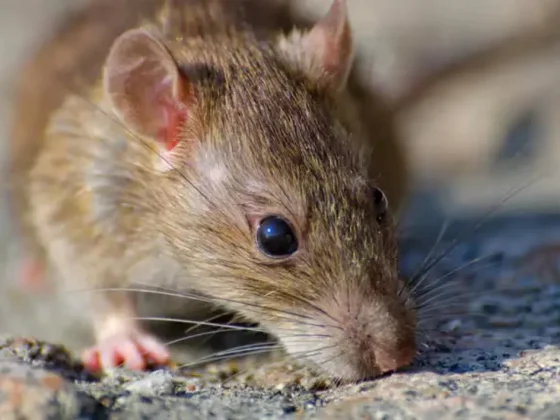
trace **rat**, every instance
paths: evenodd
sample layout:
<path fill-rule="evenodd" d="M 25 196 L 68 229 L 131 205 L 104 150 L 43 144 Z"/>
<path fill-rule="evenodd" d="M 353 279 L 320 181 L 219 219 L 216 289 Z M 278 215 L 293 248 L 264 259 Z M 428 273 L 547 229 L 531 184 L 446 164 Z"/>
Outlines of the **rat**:
<path fill-rule="evenodd" d="M 96 342 L 81 355 L 87 369 L 104 370 L 123 364 L 130 369 L 145 369 L 149 363 L 166 364 L 171 356 L 161 341 L 140 325 L 131 293 L 105 290 L 128 287 L 146 267 L 156 267 L 158 273 L 148 280 L 155 287 L 172 270 L 176 289 L 186 289 L 262 328 L 278 339 L 288 354 L 333 377 L 349 382 L 372 377 L 409 365 L 418 351 L 415 302 L 397 268 L 396 218 L 407 188 L 406 161 L 398 146 L 392 120 L 381 97 L 354 71 L 357 60 L 345 0 L 333 0 L 327 14 L 311 23 L 297 16 L 286 2 L 243 0 L 95 0 L 72 15 L 53 37 L 40 48 L 23 71 L 15 112 L 11 154 L 12 200 L 29 257 L 26 270 L 36 279 L 47 266 L 57 273 L 57 285 L 67 289 L 88 288 L 99 292 L 89 293 L 83 309 L 89 313 Z M 198 302 L 184 299 L 186 308 Z"/>

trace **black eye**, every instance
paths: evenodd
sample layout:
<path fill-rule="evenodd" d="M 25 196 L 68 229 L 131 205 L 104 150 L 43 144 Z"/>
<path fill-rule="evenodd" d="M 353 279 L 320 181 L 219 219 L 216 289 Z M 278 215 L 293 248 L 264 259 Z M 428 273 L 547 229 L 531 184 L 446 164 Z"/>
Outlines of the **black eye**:
<path fill-rule="evenodd" d="M 382 190 L 378 188 L 374 188 L 373 193 L 374 204 L 376 209 L 377 219 L 378 222 L 381 223 L 384 221 L 388 210 L 388 201 L 385 195 Z"/>
<path fill-rule="evenodd" d="M 259 248 L 265 254 L 270 257 L 286 257 L 292 255 L 298 248 L 298 242 L 295 234 L 289 223 L 277 216 L 270 216 L 261 221 L 257 229 L 256 237 Z"/>

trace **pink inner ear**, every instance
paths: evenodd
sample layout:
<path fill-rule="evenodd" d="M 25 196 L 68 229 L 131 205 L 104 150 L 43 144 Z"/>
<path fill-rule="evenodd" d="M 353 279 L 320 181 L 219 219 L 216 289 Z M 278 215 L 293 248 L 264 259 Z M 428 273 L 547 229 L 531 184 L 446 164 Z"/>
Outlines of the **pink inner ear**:
<path fill-rule="evenodd" d="M 144 29 L 136 29 L 125 33 L 115 42 L 107 59 L 104 77 L 106 93 L 111 98 L 115 110 L 128 126 L 138 134 L 152 138 L 168 151 L 174 149 L 181 140 L 181 134 L 187 119 L 192 93 L 188 80 L 181 72 L 170 53 L 157 36 Z"/>
<path fill-rule="evenodd" d="M 182 98 L 173 94 L 173 88 L 170 83 L 164 83 L 158 93 L 156 102 L 162 111 L 161 126 L 157 132 L 158 141 L 164 146 L 167 151 L 173 150 L 178 144 L 180 139 L 180 135 L 186 121 L 187 115 L 187 109 L 185 105 L 181 100 Z"/>
<path fill-rule="evenodd" d="M 172 150 L 178 145 L 181 131 L 184 126 L 186 119 L 186 108 L 181 104 L 175 101 L 163 100 L 157 101 L 162 108 L 164 125 L 158 132 L 157 136 L 159 141 L 160 141 L 168 152 Z"/>

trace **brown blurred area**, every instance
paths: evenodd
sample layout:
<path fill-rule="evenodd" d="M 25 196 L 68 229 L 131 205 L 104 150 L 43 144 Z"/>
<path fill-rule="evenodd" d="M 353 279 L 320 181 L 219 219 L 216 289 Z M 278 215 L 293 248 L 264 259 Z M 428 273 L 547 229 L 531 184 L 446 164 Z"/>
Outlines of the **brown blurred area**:
<path fill-rule="evenodd" d="M 358 49 L 365 54 L 363 69 L 371 78 L 372 82 L 399 111 L 399 126 L 418 187 L 435 186 L 440 190 L 445 209 L 450 212 L 472 211 L 497 204 L 508 192 L 547 171 L 547 175 L 534 185 L 508 202 L 505 207 L 541 208 L 557 206 L 560 201 L 560 103 L 560 0 L 347 0 Z M 11 99 L 19 65 L 36 43 L 40 42 L 70 7 L 77 7 L 86 0 L 0 0 L 0 148 L 4 147 L 9 124 Z M 53 298 L 25 297 L 15 288 L 14 275 L 17 247 L 4 209 L 5 199 L 3 194 L 0 216 L 0 331 L 15 334 L 31 334 L 57 341 L 72 336 L 77 344 L 84 339 L 79 324 L 64 322 L 69 307 L 53 304 Z M 318 16 L 330 6 L 330 0 L 295 0 L 303 12 Z"/>

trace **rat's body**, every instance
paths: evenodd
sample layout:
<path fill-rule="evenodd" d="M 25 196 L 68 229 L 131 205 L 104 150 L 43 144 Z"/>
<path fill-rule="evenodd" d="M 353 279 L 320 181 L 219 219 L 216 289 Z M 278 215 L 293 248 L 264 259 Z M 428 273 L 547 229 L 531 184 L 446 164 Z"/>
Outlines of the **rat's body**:
<path fill-rule="evenodd" d="M 175 273 L 176 287 L 209 297 L 214 303 L 258 323 L 281 340 L 289 354 L 302 356 L 338 378 L 357 379 L 392 370 L 408 363 L 416 352 L 414 307 L 397 276 L 395 231 L 383 191 L 394 209 L 403 193 L 405 174 L 401 155 L 396 153 L 391 124 L 375 99 L 351 72 L 352 44 L 343 1 L 336 0 L 327 16 L 308 30 L 288 32 L 297 22 L 283 6 L 271 1 L 263 11 L 262 1 L 193 0 L 99 1 L 44 49 L 28 67 L 15 126 L 15 197 L 35 260 L 39 258 L 56 269 L 66 288 L 120 288 L 134 282 L 147 266 Z M 89 367 L 112 367 L 122 359 L 129 367 L 143 368 L 147 359 L 166 362 L 166 349 L 134 321 L 135 309 L 129 295 L 109 292 L 91 294 L 93 323 L 98 345 L 83 356 Z M 64 83 L 81 82 L 73 92 L 64 89 Z M 154 276 L 149 282 L 157 287 L 161 276 Z"/>

